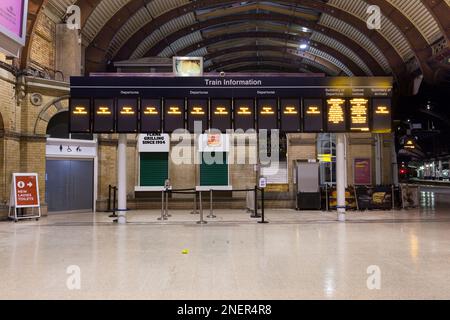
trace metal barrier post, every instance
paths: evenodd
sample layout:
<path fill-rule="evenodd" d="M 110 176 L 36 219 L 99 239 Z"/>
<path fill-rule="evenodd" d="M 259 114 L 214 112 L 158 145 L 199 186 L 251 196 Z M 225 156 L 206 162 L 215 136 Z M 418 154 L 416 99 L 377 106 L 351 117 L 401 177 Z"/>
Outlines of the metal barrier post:
<path fill-rule="evenodd" d="M 216 218 L 216 217 L 213 212 L 213 191 L 214 190 L 210 189 L 210 212 L 208 216 L 206 217 L 211 218 Z"/>
<path fill-rule="evenodd" d="M 110 212 L 111 210 L 111 190 L 112 186 L 110 184 L 109 186 L 108 193 L 108 197 L 107 212 Z"/>
<path fill-rule="evenodd" d="M 113 218 L 117 217 L 116 212 L 116 199 L 117 187 L 112 187 L 113 189 L 113 199 L 112 210 L 112 214 L 108 216 Z"/>
<path fill-rule="evenodd" d="M 197 214 L 199 213 L 197 209 L 197 194 L 195 191 L 194 196 L 194 208 L 192 212 L 190 213 L 193 214 Z"/>
<path fill-rule="evenodd" d="M 261 221 L 258 221 L 258 223 L 262 223 L 263 224 L 268 223 L 268 221 L 265 221 L 265 216 L 264 211 L 265 213 L 264 198 L 264 188 L 262 188 L 261 191 L 261 202 L 262 206 L 261 210 L 262 208 L 261 215 Z"/>
<path fill-rule="evenodd" d="M 196 222 L 198 223 L 196 224 L 205 224 L 208 222 L 204 221 L 203 214 L 202 197 L 202 193 L 203 192 L 199 191 L 199 202 L 200 216 L 200 220 Z"/>
<path fill-rule="evenodd" d="M 395 196 L 394 185 L 391 185 L 392 199 L 392 210 L 395 210 Z"/>
<path fill-rule="evenodd" d="M 259 187 L 255 186 L 254 191 L 254 211 L 252 215 L 249 217 L 254 218 L 259 218 L 260 216 L 258 214 L 258 200 L 257 196 L 258 196 L 257 192 L 258 188 Z"/>
<path fill-rule="evenodd" d="M 169 194 L 169 193 L 170 192 L 165 192 L 166 196 L 165 209 L 165 214 L 164 214 L 166 218 L 171 217 L 171 216 L 168 211 Z"/>
<path fill-rule="evenodd" d="M 164 204 L 165 196 L 165 192 L 163 189 L 162 194 L 162 203 L 161 212 L 161 216 L 156 219 L 162 221 L 164 220 L 166 220 L 169 219 L 165 216 L 164 211 L 165 206 Z"/>

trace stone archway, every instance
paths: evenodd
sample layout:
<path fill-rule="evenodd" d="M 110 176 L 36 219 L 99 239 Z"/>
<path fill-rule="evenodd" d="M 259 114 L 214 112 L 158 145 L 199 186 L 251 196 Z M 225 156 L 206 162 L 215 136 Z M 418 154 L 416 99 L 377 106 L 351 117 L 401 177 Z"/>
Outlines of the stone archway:
<path fill-rule="evenodd" d="M 69 96 L 65 95 L 54 99 L 46 104 L 42 109 L 37 118 L 34 129 L 34 134 L 37 136 L 41 136 L 46 135 L 47 126 L 51 118 L 55 115 L 61 112 L 68 111 L 68 102 Z"/>

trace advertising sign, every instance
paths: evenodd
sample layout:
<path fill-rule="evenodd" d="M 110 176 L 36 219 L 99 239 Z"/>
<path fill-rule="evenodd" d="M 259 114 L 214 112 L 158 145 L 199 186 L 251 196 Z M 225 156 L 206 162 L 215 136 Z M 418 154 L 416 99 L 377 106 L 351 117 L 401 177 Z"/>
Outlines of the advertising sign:
<path fill-rule="evenodd" d="M 203 57 L 173 57 L 173 68 L 175 76 L 188 76 L 186 77 L 195 76 L 203 76 Z"/>
<path fill-rule="evenodd" d="M 161 119 L 162 121 L 161 112 L 161 99 L 141 99 L 140 118 L 140 132 L 142 133 L 161 132 Z"/>
<path fill-rule="evenodd" d="M 169 152 L 170 146 L 170 138 L 168 134 L 152 133 L 147 134 L 140 134 L 138 138 L 138 152 Z"/>
<path fill-rule="evenodd" d="M 354 159 L 354 185 L 371 185 L 372 183 L 371 178 L 372 174 L 371 167 L 371 160 L 367 158 L 368 159 Z"/>
<path fill-rule="evenodd" d="M 25 46 L 28 0 L 2 0 L 0 3 L 0 49 L 7 54 L 10 55 L 18 56 L 20 47 Z"/>
<path fill-rule="evenodd" d="M 230 148 L 230 142 L 229 135 L 225 134 L 215 133 L 206 133 L 199 136 L 198 144 L 198 148 L 200 152 L 229 152 Z"/>

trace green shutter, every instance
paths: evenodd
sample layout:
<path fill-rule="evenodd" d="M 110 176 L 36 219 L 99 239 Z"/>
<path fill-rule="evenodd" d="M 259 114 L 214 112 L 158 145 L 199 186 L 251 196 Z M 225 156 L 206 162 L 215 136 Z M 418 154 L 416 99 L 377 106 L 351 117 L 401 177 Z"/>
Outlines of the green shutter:
<path fill-rule="evenodd" d="M 228 173 L 227 152 L 217 152 L 214 158 L 217 159 L 221 156 L 223 160 L 223 164 L 218 163 L 208 164 L 204 163 L 203 155 L 206 153 L 202 153 L 202 161 L 200 167 L 200 186 L 217 186 L 228 185 Z"/>
<path fill-rule="evenodd" d="M 140 154 L 140 186 L 164 186 L 165 180 L 168 179 L 168 152 L 159 152 L 153 153 L 145 152 Z"/>

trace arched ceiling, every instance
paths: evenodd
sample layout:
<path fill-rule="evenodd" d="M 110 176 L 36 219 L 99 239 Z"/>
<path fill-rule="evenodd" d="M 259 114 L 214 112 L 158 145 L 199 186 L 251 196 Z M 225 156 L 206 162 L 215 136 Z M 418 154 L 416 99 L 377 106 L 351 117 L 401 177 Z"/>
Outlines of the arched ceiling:
<path fill-rule="evenodd" d="M 442 71 L 448 72 L 450 28 L 450 5 L 448 0 L 294 0 L 272 1 L 184 0 L 30 0 L 30 9 L 33 13 L 29 19 L 28 33 L 32 39 L 33 19 L 43 8 L 63 21 L 67 7 L 74 3 L 81 8 L 81 34 L 86 56 L 85 67 L 87 73 L 106 70 L 111 62 L 152 56 L 169 57 L 176 55 L 204 56 L 207 71 L 228 70 L 293 70 L 297 72 L 322 72 L 329 75 L 394 75 L 397 80 L 406 79 L 422 74 L 427 81 L 433 82 Z M 378 5 L 381 10 L 381 30 L 372 30 L 367 27 L 368 5 Z M 300 49 L 300 44 L 307 44 L 306 48 Z"/>

